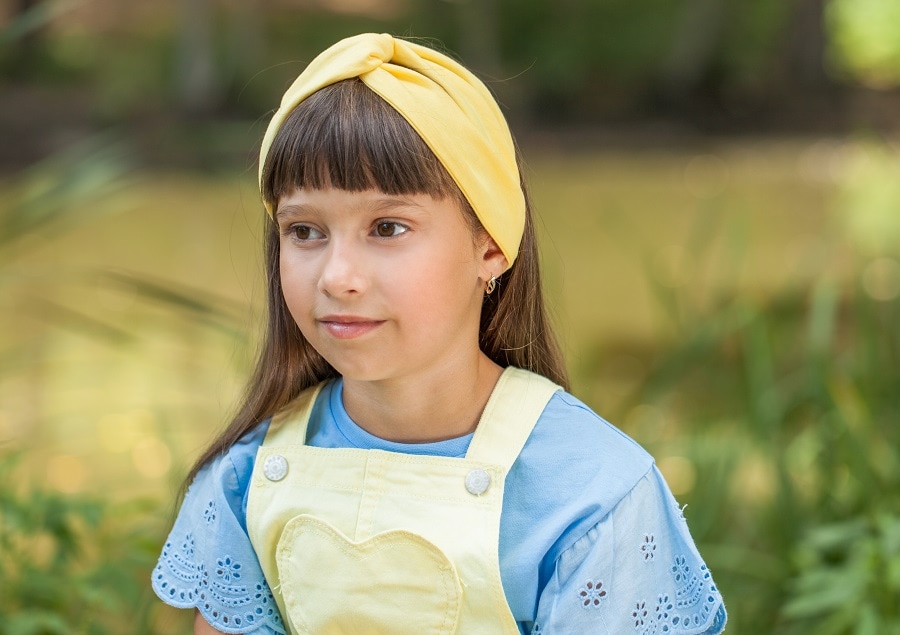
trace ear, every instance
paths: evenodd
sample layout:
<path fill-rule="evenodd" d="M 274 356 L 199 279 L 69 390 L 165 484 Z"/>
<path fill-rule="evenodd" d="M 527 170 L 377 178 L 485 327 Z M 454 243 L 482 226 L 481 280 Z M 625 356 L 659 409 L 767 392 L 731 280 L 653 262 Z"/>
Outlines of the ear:
<path fill-rule="evenodd" d="M 486 282 L 493 277 L 499 277 L 508 268 L 508 262 L 502 251 L 493 239 L 485 233 L 484 238 L 479 246 L 477 253 L 479 257 L 479 277 Z"/>

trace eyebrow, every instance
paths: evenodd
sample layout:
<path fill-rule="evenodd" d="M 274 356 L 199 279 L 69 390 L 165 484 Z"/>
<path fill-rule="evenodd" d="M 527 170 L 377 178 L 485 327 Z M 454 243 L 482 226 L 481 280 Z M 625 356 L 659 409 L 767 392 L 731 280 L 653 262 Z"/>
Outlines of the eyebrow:
<path fill-rule="evenodd" d="M 306 212 L 312 212 L 316 211 L 316 207 L 302 204 L 291 204 L 283 207 L 278 207 L 275 213 L 275 220 L 279 221 L 285 218 L 300 214 Z"/>
<path fill-rule="evenodd" d="M 391 210 L 400 207 L 408 208 L 412 210 L 423 211 L 423 207 L 409 198 L 402 198 L 391 196 L 385 196 L 385 197 L 374 200 L 368 210 L 375 212 L 382 212 Z M 305 213 L 316 213 L 321 211 L 319 206 L 301 203 L 289 204 L 282 207 L 278 207 L 275 214 L 275 220 L 279 221 L 287 217 Z"/>
<path fill-rule="evenodd" d="M 378 199 L 372 207 L 373 211 L 381 211 L 388 210 L 399 207 L 404 207 L 419 210 L 423 210 L 423 207 L 419 204 L 408 198 L 388 197 L 383 197 L 385 198 Z"/>

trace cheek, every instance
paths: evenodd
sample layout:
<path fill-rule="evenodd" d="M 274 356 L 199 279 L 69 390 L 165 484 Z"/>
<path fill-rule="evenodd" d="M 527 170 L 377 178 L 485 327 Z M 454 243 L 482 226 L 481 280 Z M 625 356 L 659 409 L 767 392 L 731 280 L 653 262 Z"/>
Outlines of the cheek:
<path fill-rule="evenodd" d="M 442 261 L 431 261 L 426 265 L 419 264 L 414 270 L 407 269 L 395 282 L 393 295 L 413 312 L 430 318 L 432 324 L 443 322 L 457 322 L 474 310 L 481 311 L 475 282 L 478 277 L 474 265 L 459 258 L 448 258 Z"/>
<path fill-rule="evenodd" d="M 295 266 L 291 263 L 290 259 L 282 256 L 279 263 L 279 271 L 282 293 L 284 299 L 292 316 L 299 323 L 298 317 L 302 316 L 311 301 L 309 289 L 310 283 L 303 275 L 303 268 Z"/>

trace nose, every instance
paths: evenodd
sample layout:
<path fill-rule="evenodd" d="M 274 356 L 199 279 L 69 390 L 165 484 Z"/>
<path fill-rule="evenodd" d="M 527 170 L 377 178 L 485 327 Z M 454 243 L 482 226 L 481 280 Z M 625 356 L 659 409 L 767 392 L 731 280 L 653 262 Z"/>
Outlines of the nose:
<path fill-rule="evenodd" d="M 317 286 L 319 292 L 331 297 L 337 297 L 361 293 L 365 291 L 368 285 L 368 280 L 362 251 L 351 243 L 336 240 L 332 240 L 325 254 Z"/>

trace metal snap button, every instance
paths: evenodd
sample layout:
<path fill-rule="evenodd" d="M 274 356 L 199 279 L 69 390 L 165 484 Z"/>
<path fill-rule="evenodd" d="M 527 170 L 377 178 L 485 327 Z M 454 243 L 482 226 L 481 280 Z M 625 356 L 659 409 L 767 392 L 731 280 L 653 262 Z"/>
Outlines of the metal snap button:
<path fill-rule="evenodd" d="M 278 455 L 271 455 L 266 458 L 263 467 L 263 473 L 266 478 L 271 481 L 276 482 L 284 479 L 288 471 L 288 463 L 284 456 Z"/>
<path fill-rule="evenodd" d="M 477 468 L 470 471 L 465 478 L 465 486 L 467 491 L 473 495 L 478 496 L 486 492 L 490 485 L 491 481 L 491 476 L 483 469 Z"/>

